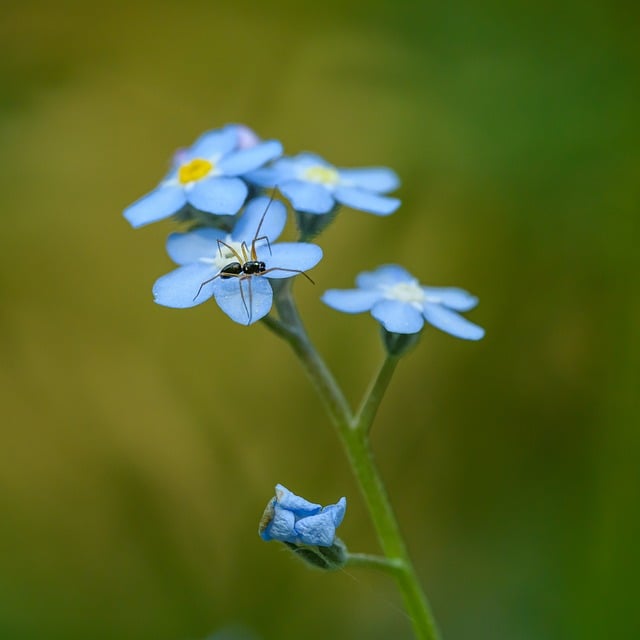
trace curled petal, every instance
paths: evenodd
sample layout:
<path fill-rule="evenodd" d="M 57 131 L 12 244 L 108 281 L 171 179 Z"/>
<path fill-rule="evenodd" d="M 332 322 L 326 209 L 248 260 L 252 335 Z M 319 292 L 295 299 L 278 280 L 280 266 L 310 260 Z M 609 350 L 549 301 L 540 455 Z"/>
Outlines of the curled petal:
<path fill-rule="evenodd" d="M 277 503 L 283 508 L 293 512 L 298 516 L 314 515 L 320 512 L 322 508 L 319 504 L 312 503 L 288 490 L 287 488 L 280 484 L 277 484 L 275 490 Z"/>
<path fill-rule="evenodd" d="M 341 184 L 346 187 L 355 187 L 377 193 L 384 193 L 397 189 L 400 183 L 398 176 L 393 170 L 382 167 L 373 167 L 371 168 L 345 169 L 339 169 Z"/>
<path fill-rule="evenodd" d="M 319 514 L 306 517 L 297 521 L 295 525 L 295 530 L 300 540 L 304 544 L 322 546 L 331 546 L 335 538 L 335 527 L 331 513 L 321 513 Z"/>
<path fill-rule="evenodd" d="M 346 509 L 346 498 L 342 497 L 336 504 L 327 506 L 323 509 L 323 513 L 329 513 L 331 516 L 335 527 L 337 528 L 341 523 L 344 517 Z"/>
<path fill-rule="evenodd" d="M 265 261 L 268 272 L 266 275 L 270 278 L 286 278 L 294 276 L 300 271 L 306 271 L 316 266 L 322 258 L 323 254 L 322 249 L 317 245 L 311 243 L 295 242 L 289 243 L 279 243 L 273 246 L 269 255 L 269 249 L 263 245 L 260 249 L 260 257 Z"/>
<path fill-rule="evenodd" d="M 221 215 L 233 215 L 241 208 L 248 192 L 246 184 L 240 178 L 209 177 L 197 181 L 190 190 L 186 192 L 189 203 L 195 208 L 205 212 Z"/>
<path fill-rule="evenodd" d="M 251 325 L 269 313 L 272 305 L 273 292 L 270 284 L 266 278 L 257 275 L 245 277 L 218 278 L 214 281 L 213 294 L 219 307 L 234 321 L 243 325 Z"/>
<path fill-rule="evenodd" d="M 266 142 L 259 143 L 252 147 L 240 150 L 230 154 L 221 160 L 217 165 L 224 175 L 233 176 L 238 176 L 257 169 L 267 162 L 281 155 L 282 153 L 282 144 L 274 139 Z"/>
<path fill-rule="evenodd" d="M 399 199 L 378 195 L 366 190 L 354 187 L 337 187 L 334 193 L 335 199 L 342 204 L 352 208 L 383 216 L 390 215 L 400 206 L 401 202 Z"/>
<path fill-rule="evenodd" d="M 295 517 L 293 513 L 281 508 L 276 504 L 274 507 L 272 520 L 265 528 L 261 535 L 264 540 L 274 540 L 291 542 L 295 542 L 297 534 L 294 529 L 295 523 Z"/>
<path fill-rule="evenodd" d="M 424 324 L 424 319 L 420 311 L 416 309 L 413 305 L 395 300 L 382 300 L 374 305 L 371 312 L 374 318 L 383 324 L 386 330 L 393 333 L 410 334 L 416 333 L 420 331 Z"/>
<path fill-rule="evenodd" d="M 456 337 L 469 340 L 479 340 L 484 336 L 485 330 L 469 321 L 454 311 L 448 309 L 438 304 L 433 304 L 428 302 L 424 304 L 423 314 L 424 313 L 425 320 L 437 328 Z"/>
<path fill-rule="evenodd" d="M 472 295 L 466 291 L 459 288 L 447 287 L 421 287 L 428 297 L 430 302 L 439 303 L 451 309 L 458 311 L 467 311 L 475 307 L 478 302 L 478 298 Z"/>
<path fill-rule="evenodd" d="M 217 229 L 209 228 L 201 228 L 194 231 L 185 233 L 173 233 L 168 237 L 166 247 L 168 253 L 172 260 L 178 264 L 184 265 L 197 262 L 202 258 L 214 258 L 218 250 L 217 239 L 224 240 L 226 236 L 224 232 Z"/>
<path fill-rule="evenodd" d="M 124 210 L 123 215 L 131 225 L 135 228 L 166 218 L 176 213 L 185 206 L 186 200 L 183 189 L 175 186 L 167 186 L 158 188 L 138 200 Z"/>
<path fill-rule="evenodd" d="M 346 290 L 331 289 L 326 291 L 321 298 L 324 303 L 337 310 L 347 313 L 359 313 L 370 310 L 381 298 L 381 293 L 375 290 L 362 290 L 358 289 Z"/>
<path fill-rule="evenodd" d="M 256 234 L 260 237 L 267 237 L 270 243 L 274 242 L 281 234 L 286 224 L 286 209 L 283 203 L 278 200 L 272 200 L 264 195 L 253 199 L 248 203 L 242 215 L 236 224 L 231 235 L 233 239 L 238 242 L 245 241 L 250 248 Z M 264 240 L 259 246 L 265 245 Z"/>
<path fill-rule="evenodd" d="M 334 207 L 334 199 L 327 188 L 319 184 L 304 182 L 300 180 L 289 180 L 278 185 L 282 194 L 291 201 L 293 208 L 300 211 L 316 214 L 322 214 L 327 213 Z"/>
<path fill-rule="evenodd" d="M 154 301 L 161 305 L 176 308 L 188 308 L 198 305 L 210 298 L 213 294 L 213 285 L 216 280 L 200 286 L 205 282 L 216 275 L 216 270 L 210 265 L 199 263 L 193 263 L 176 269 L 158 279 L 153 286 Z"/>
<path fill-rule="evenodd" d="M 372 272 L 363 272 L 358 275 L 356 279 L 357 286 L 364 289 L 377 288 L 391 286 L 403 282 L 412 282 L 416 279 L 405 269 L 397 265 L 390 264 L 381 266 Z"/>

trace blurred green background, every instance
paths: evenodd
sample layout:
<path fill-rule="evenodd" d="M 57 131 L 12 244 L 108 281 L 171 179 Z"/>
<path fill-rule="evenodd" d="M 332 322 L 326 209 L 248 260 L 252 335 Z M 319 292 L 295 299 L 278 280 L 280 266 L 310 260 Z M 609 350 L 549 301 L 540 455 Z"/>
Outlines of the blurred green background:
<path fill-rule="evenodd" d="M 0 409 L 2 417 L 0 472 L 0 638 L 192 640 L 228 624 L 241 624 L 270 640 L 295 638 L 380 639 L 412 637 L 394 586 L 386 577 L 359 571 L 326 575 L 309 571 L 276 544 L 264 545 L 256 534 L 257 523 L 276 481 L 319 503 L 350 499 L 341 535 L 354 551 L 378 551 L 374 535 L 338 443 L 292 353 L 263 327 L 236 326 L 211 303 L 180 312 L 153 305 L 150 286 L 172 266 L 163 249 L 170 221 L 132 231 L 120 211 L 161 179 L 173 150 L 228 122 L 245 122 L 263 136 L 281 139 L 289 154 L 312 149 L 340 166 L 389 165 L 402 176 L 402 209 L 386 220 L 347 209 L 321 240 L 326 258 L 313 272 L 317 287 L 297 282 L 299 304 L 316 341 L 355 403 L 381 357 L 376 324 L 368 315 L 344 317 L 317 300 L 324 288 L 350 286 L 357 271 L 399 261 L 429 285 L 461 285 L 479 296 L 482 304 L 468 316 L 488 330 L 482 343 L 464 343 L 431 329 L 399 369 L 375 425 L 374 446 L 411 551 L 447 640 L 638 638 L 638 356 L 639 46 L 638 5 L 622 2 L 322 2 L 47 2 L 4 2 L 0 22 Z"/>

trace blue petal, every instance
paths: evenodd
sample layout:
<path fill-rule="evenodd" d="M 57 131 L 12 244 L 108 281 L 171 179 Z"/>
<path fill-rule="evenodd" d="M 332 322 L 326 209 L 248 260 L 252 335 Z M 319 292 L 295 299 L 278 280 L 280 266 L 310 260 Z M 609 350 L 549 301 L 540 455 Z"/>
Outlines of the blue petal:
<path fill-rule="evenodd" d="M 305 212 L 317 214 L 323 214 L 329 212 L 334 205 L 334 199 L 329 190 L 325 187 L 319 184 L 305 182 L 300 180 L 289 180 L 279 185 L 279 189 L 283 195 L 290 200 L 294 209 Z"/>
<path fill-rule="evenodd" d="M 342 497 L 336 504 L 325 507 L 322 511 L 322 513 L 327 513 L 331 515 L 334 525 L 336 528 L 340 525 L 343 520 L 345 514 L 346 508 L 346 498 Z"/>
<path fill-rule="evenodd" d="M 176 308 L 188 308 L 198 305 L 210 298 L 213 293 L 213 284 L 217 281 L 209 282 L 200 288 L 201 284 L 216 275 L 216 269 L 211 265 L 199 263 L 195 263 L 180 267 L 158 279 L 153 286 L 154 301 L 161 305 Z"/>
<path fill-rule="evenodd" d="M 219 278 L 214 281 L 213 294 L 219 306 L 231 319 L 240 324 L 245 325 L 253 324 L 269 313 L 272 305 L 273 291 L 267 279 L 260 276 L 250 276 L 245 278 L 235 277 L 225 279 Z"/>
<path fill-rule="evenodd" d="M 185 206 L 186 200 L 183 189 L 176 186 L 167 186 L 158 188 L 138 200 L 124 210 L 123 215 L 131 225 L 135 228 L 166 218 L 176 213 Z"/>
<path fill-rule="evenodd" d="M 315 267 L 322 258 L 323 254 L 322 249 L 315 244 L 298 242 L 293 242 L 289 243 L 279 243 L 273 246 L 270 256 L 267 247 L 261 247 L 260 254 L 261 259 L 265 261 L 269 278 L 286 278 L 294 276 L 300 271 L 306 271 Z"/>
<path fill-rule="evenodd" d="M 185 233 L 173 233 L 168 237 L 166 248 L 169 255 L 174 262 L 183 265 L 196 262 L 201 258 L 214 258 L 218 251 L 217 239 L 225 240 L 226 234 L 221 230 L 210 228 L 202 228 L 191 232 Z"/>
<path fill-rule="evenodd" d="M 456 313 L 440 305 L 426 302 L 423 309 L 424 316 L 428 322 L 437 328 L 456 337 L 469 340 L 479 340 L 484 336 L 485 332 L 482 328 Z"/>
<path fill-rule="evenodd" d="M 294 528 L 299 537 L 300 541 L 304 544 L 322 546 L 331 546 L 335 539 L 335 527 L 331 514 L 321 513 L 321 514 L 309 516 L 297 521 Z"/>
<path fill-rule="evenodd" d="M 281 170 L 286 166 L 286 161 L 289 160 L 291 163 L 291 167 L 295 169 L 297 173 L 302 172 L 310 167 L 321 166 L 321 167 L 336 168 L 319 155 L 309 152 L 303 152 L 289 159 L 283 159 L 279 163 Z"/>
<path fill-rule="evenodd" d="M 381 266 L 372 272 L 363 272 L 357 276 L 356 281 L 357 286 L 363 289 L 378 288 L 394 285 L 403 282 L 411 282 L 416 280 L 406 269 L 397 265 L 390 264 Z"/>
<path fill-rule="evenodd" d="M 399 199 L 374 194 L 368 191 L 353 187 L 337 187 L 334 193 L 335 199 L 342 204 L 352 208 L 383 216 L 391 214 L 400 206 L 401 202 Z"/>
<path fill-rule="evenodd" d="M 222 215 L 233 215 L 240 209 L 246 197 L 248 189 L 245 183 L 239 178 L 212 177 L 202 179 L 194 183 L 193 187 L 187 192 L 187 198 L 190 204 L 201 211 Z"/>
<path fill-rule="evenodd" d="M 291 511 L 298 516 L 304 516 L 316 514 L 320 512 L 322 507 L 318 504 L 312 503 L 301 497 L 293 493 L 281 484 L 277 484 L 275 489 L 276 493 L 276 499 L 279 505 L 283 508 Z"/>
<path fill-rule="evenodd" d="M 274 540 L 290 542 L 296 542 L 297 536 L 294 528 L 295 524 L 295 517 L 293 513 L 281 508 L 276 504 L 274 510 L 273 518 L 269 524 L 261 535 L 264 540 Z"/>
<path fill-rule="evenodd" d="M 410 334 L 417 333 L 422 329 L 424 322 L 421 312 L 410 304 L 393 300 L 382 300 L 374 305 L 371 312 L 373 317 L 377 320 L 382 323 L 386 330 L 393 333 Z"/>
<path fill-rule="evenodd" d="M 217 130 L 207 132 L 201 135 L 186 152 L 184 161 L 188 161 L 194 158 L 210 158 L 217 159 L 227 154 L 237 147 L 238 135 L 235 125 L 231 125 Z"/>
<path fill-rule="evenodd" d="M 250 148 L 238 151 L 228 155 L 216 165 L 224 175 L 238 176 L 257 169 L 267 162 L 281 155 L 283 150 L 280 142 L 273 140 L 260 143 Z"/>
<path fill-rule="evenodd" d="M 326 291 L 321 298 L 324 303 L 337 310 L 347 313 L 358 313 L 371 310 L 374 304 L 380 300 L 382 295 L 381 292 L 372 289 L 368 290 L 362 290 L 358 289 L 346 290 L 331 289 Z"/>
<path fill-rule="evenodd" d="M 348 187 L 353 186 L 361 189 L 378 193 L 384 193 L 397 189 L 400 183 L 398 176 L 393 170 L 382 167 L 373 167 L 371 168 L 347 169 L 340 169 L 339 172 L 341 185 Z"/>
<path fill-rule="evenodd" d="M 251 183 L 261 187 L 269 188 L 273 188 L 280 182 L 284 181 L 281 174 L 271 166 L 267 168 L 262 168 L 251 172 L 244 175 L 243 178 Z M 286 180 L 290 179 L 290 176 L 287 176 Z"/>
<path fill-rule="evenodd" d="M 286 224 L 286 208 L 283 203 L 265 196 L 261 196 L 251 200 L 246 206 L 244 211 L 235 226 L 231 234 L 234 241 L 240 242 L 245 241 L 250 248 L 255 237 L 267 237 L 270 243 L 274 242 L 281 234 Z M 267 245 L 265 241 L 260 241 L 259 246 Z"/>
<path fill-rule="evenodd" d="M 458 311 L 467 311 L 475 307 L 478 302 L 478 298 L 472 295 L 466 291 L 458 288 L 448 287 L 421 287 L 430 300 L 430 302 L 439 303 L 451 309 Z"/>

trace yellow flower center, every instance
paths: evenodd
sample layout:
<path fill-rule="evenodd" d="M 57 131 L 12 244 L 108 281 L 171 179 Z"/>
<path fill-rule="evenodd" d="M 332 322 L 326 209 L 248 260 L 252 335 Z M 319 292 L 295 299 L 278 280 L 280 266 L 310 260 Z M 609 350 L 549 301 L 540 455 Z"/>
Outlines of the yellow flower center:
<path fill-rule="evenodd" d="M 182 185 L 199 180 L 205 177 L 210 173 L 214 166 L 210 161 L 200 158 L 196 158 L 184 164 L 178 169 L 178 179 Z"/>
<path fill-rule="evenodd" d="M 319 165 L 309 167 L 305 170 L 303 176 L 306 181 L 332 186 L 336 185 L 339 181 L 339 176 L 338 172 L 335 168 Z"/>
<path fill-rule="evenodd" d="M 426 295 L 420 286 L 417 280 L 407 282 L 403 282 L 392 285 L 385 288 L 385 297 L 391 299 L 406 303 L 412 304 L 415 306 L 421 306 L 426 299 Z"/>

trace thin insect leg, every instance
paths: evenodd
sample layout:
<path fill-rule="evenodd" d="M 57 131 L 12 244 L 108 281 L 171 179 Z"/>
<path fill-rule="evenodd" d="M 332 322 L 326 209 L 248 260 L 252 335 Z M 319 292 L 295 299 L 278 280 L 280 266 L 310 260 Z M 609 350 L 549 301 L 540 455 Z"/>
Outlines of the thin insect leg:
<path fill-rule="evenodd" d="M 255 238 L 252 244 L 252 260 L 257 260 L 257 256 L 255 246 L 257 242 L 262 240 L 266 240 L 270 255 L 272 255 L 272 252 L 270 242 L 268 236 L 264 235 L 266 236 L 262 236 Z"/>
<path fill-rule="evenodd" d="M 278 267 L 272 267 L 264 271 L 259 275 L 264 275 L 272 271 L 280 270 L 281 271 L 296 273 L 303 275 L 306 278 L 313 284 L 315 284 L 314 280 L 312 280 L 310 276 L 304 271 L 295 269 L 291 269 Z"/>
<path fill-rule="evenodd" d="M 231 251 L 234 257 L 242 264 L 246 261 L 234 248 L 222 240 L 218 239 L 217 241 L 220 257 L 224 259 L 226 257 L 222 253 L 221 246 L 224 246 Z"/>
<path fill-rule="evenodd" d="M 251 276 L 247 276 L 238 276 L 239 280 L 239 285 L 242 302 L 248 317 L 248 324 L 251 324 L 251 320 L 252 314 L 249 309 L 252 309 L 252 299 L 251 280 Z M 249 308 L 247 306 L 243 291 L 242 284 L 243 280 L 249 280 L 248 286 L 249 294 Z"/>
<path fill-rule="evenodd" d="M 249 260 L 250 253 L 249 252 L 248 245 L 247 247 L 246 241 L 242 241 L 241 245 L 241 249 L 243 254 L 243 258 L 242 262 L 243 264 Z"/>
<path fill-rule="evenodd" d="M 269 201 L 263 213 L 256 231 L 251 247 L 251 254 L 252 260 L 257 260 L 257 256 L 255 246 L 257 239 L 259 239 L 258 234 L 259 234 L 266 215 L 275 197 L 275 188 L 272 193 Z"/>
<path fill-rule="evenodd" d="M 213 277 L 208 279 L 201 283 L 199 288 L 196 294 L 193 299 L 194 302 L 200 294 L 201 291 L 204 286 L 222 275 L 223 274 L 219 273 L 214 276 Z"/>

